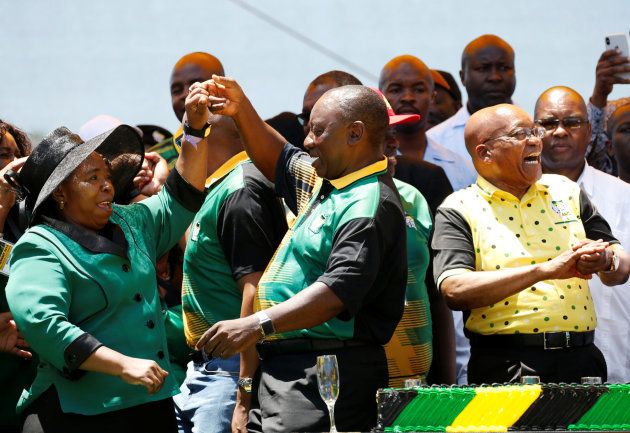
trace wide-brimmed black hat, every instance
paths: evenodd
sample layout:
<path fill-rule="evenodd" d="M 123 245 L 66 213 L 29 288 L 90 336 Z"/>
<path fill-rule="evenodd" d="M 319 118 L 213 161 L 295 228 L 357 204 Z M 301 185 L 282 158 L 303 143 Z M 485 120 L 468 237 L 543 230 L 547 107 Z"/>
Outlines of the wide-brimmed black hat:
<path fill-rule="evenodd" d="M 111 162 L 112 179 L 115 190 L 115 202 L 123 194 L 127 192 L 129 186 L 141 167 L 144 155 L 144 148 L 140 136 L 131 126 L 121 125 L 85 142 L 78 136 L 65 127 L 57 128 L 42 140 L 35 148 L 24 164 L 19 174 L 11 179 L 25 197 L 27 211 L 29 215 L 29 225 L 33 220 L 39 207 L 50 195 L 92 152 L 96 151 Z"/>

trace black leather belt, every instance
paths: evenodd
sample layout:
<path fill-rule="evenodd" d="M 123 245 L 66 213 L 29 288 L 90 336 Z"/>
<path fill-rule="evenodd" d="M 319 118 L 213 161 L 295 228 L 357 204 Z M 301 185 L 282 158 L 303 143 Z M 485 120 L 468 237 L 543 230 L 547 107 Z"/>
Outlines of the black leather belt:
<path fill-rule="evenodd" d="M 366 346 L 375 344 L 369 342 L 358 340 L 315 339 L 288 339 L 284 340 L 278 340 L 264 341 L 256 345 L 257 350 L 261 358 L 264 359 L 276 355 L 300 353 L 330 351 L 344 348 Z"/>
<path fill-rule="evenodd" d="M 472 347 L 489 348 L 500 348 L 507 347 L 511 348 L 530 347 L 538 347 L 546 350 L 563 349 L 574 347 L 580 347 L 592 344 L 594 340 L 594 331 L 582 332 L 570 332 L 546 332 L 534 334 L 485 335 L 469 333 L 470 342 Z"/>

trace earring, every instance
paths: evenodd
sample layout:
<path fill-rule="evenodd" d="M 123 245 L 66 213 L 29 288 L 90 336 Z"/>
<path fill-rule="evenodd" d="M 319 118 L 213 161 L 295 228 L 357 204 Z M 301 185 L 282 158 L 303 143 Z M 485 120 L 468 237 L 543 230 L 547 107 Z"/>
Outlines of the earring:
<path fill-rule="evenodd" d="M 64 200 L 60 200 L 58 206 L 59 204 L 59 209 L 62 210 L 64 209 L 65 204 Z"/>

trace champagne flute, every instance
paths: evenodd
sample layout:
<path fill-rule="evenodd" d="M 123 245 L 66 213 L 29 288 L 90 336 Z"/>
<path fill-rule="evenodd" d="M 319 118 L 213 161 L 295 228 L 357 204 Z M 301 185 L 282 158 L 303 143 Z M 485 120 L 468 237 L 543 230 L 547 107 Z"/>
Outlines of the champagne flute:
<path fill-rule="evenodd" d="M 327 406 L 330 419 L 330 433 L 337 433 L 334 417 L 334 407 L 339 391 L 339 376 L 338 365 L 336 355 L 323 355 L 317 357 L 317 378 L 320 395 Z"/>

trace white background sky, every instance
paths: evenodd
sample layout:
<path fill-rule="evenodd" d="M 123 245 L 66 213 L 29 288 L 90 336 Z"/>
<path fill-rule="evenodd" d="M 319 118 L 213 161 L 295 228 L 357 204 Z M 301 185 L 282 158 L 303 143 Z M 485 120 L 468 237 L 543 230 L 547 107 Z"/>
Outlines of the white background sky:
<path fill-rule="evenodd" d="M 243 9 L 231 0 L 181 1 L 139 1 L 126 0 L 88 1 L 0 0 L 0 117 L 39 136 L 63 124 L 76 131 L 85 121 L 98 114 L 110 114 L 128 123 L 154 123 L 174 131 L 178 124 L 170 106 L 169 79 L 172 66 L 181 55 L 193 51 L 209 51 L 221 59 L 228 74 L 238 79 L 264 118 L 285 111 L 300 112 L 304 88 L 317 75 L 330 69 L 342 69 L 355 74 L 367 85 L 376 85 L 374 79 L 335 61 Z M 505 1 L 483 0 L 470 1 L 364 0 L 242 0 L 377 76 L 382 66 L 392 57 L 405 53 L 417 55 L 431 67 L 447 70 L 457 76 L 462 48 L 471 40 L 484 33 L 494 33 L 506 39 L 515 49 L 517 84 L 514 100 L 531 113 L 537 95 L 552 85 L 569 85 L 588 97 L 592 91 L 596 61 L 603 50 L 605 34 L 630 31 L 630 0 L 591 0 L 555 1 L 551 0 Z M 630 96 L 630 85 L 616 87 L 612 97 Z"/>

